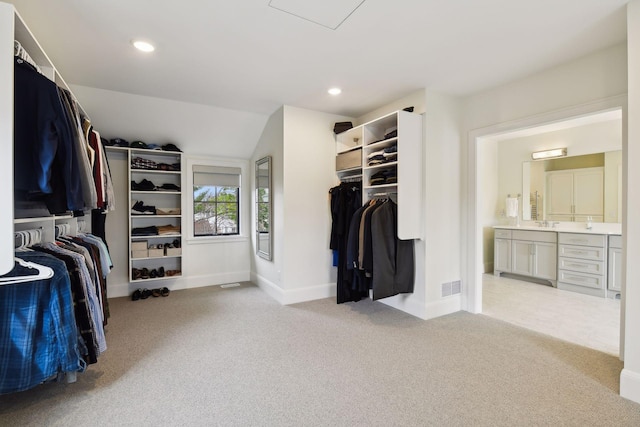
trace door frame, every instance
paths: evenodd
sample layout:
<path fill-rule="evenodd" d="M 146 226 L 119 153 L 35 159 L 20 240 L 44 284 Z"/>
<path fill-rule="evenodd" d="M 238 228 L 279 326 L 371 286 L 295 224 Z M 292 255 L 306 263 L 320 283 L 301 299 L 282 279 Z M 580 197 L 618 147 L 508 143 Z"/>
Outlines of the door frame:
<path fill-rule="evenodd" d="M 622 110 L 622 155 L 624 160 L 627 156 L 627 95 L 623 94 L 567 108 L 494 125 L 469 131 L 467 143 L 467 171 L 467 195 L 468 205 L 466 221 L 466 264 L 464 273 L 466 285 L 462 297 L 462 309 L 474 313 L 482 313 L 482 285 L 483 263 L 483 233 L 481 219 L 478 214 L 481 210 L 482 167 L 478 162 L 478 146 L 485 141 L 498 135 L 529 129 L 614 110 Z M 621 292 L 620 355 L 624 355 L 624 336 L 625 284 Z M 627 172 L 623 165 L 622 176 L 623 187 L 622 189 L 623 207 L 626 207 L 626 197 L 627 193 L 626 178 Z M 626 212 L 622 211 L 622 227 L 625 231 Z M 625 277 L 625 265 L 623 265 L 622 277 Z"/>

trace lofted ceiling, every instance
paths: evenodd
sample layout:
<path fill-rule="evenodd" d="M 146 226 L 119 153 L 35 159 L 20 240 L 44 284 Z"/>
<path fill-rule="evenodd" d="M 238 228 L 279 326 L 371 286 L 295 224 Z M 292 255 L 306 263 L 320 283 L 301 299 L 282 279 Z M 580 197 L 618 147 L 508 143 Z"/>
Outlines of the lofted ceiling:
<path fill-rule="evenodd" d="M 15 6 L 45 50 L 70 84 L 182 101 L 262 114 L 272 114 L 281 104 L 356 117 L 421 88 L 459 96 L 466 96 L 534 73 L 624 41 L 626 37 L 626 0 L 365 0 L 335 30 L 269 6 L 270 0 L 187 0 L 168 2 L 149 0 L 8 0 Z M 156 52 L 142 55 L 130 43 L 133 38 L 146 38 L 156 44 Z M 334 98 L 326 92 L 333 85 L 343 88 L 343 94 Z M 309 1 L 309 8 L 319 13 L 324 11 Z M 341 3 L 333 1 L 327 7 Z"/>

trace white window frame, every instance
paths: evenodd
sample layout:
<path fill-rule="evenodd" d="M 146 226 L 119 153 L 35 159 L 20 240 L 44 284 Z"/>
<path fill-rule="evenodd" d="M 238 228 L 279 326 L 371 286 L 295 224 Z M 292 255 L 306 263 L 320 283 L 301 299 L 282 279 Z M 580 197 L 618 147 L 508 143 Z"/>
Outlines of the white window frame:
<path fill-rule="evenodd" d="M 220 159 L 208 157 L 202 157 L 190 156 L 186 158 L 187 168 L 185 188 L 187 195 L 187 214 L 186 218 L 187 232 L 187 242 L 190 244 L 197 244 L 220 243 L 234 241 L 244 241 L 248 240 L 248 232 L 251 228 L 249 220 L 251 211 L 250 201 L 251 193 L 249 161 L 240 159 Z M 241 169 L 240 186 L 239 211 L 239 222 L 240 234 L 232 235 L 194 236 L 194 198 L 193 189 L 194 185 L 193 172 L 194 165 L 216 167 L 233 167 Z"/>

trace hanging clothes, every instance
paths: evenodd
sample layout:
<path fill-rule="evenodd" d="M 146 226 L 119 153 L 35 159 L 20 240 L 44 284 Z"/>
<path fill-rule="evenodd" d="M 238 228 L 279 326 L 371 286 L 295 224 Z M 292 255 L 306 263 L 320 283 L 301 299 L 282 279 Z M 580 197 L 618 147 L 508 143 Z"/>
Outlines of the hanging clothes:
<path fill-rule="evenodd" d="M 79 105 L 68 90 L 60 88 L 23 59 L 16 57 L 14 65 L 14 180 L 15 200 L 20 203 L 43 202 L 51 214 L 62 214 L 67 212 L 99 208 L 113 211 L 115 200 L 111 176 L 99 136 L 92 128 L 85 131 Z M 99 191 L 101 196 L 100 204 L 98 198 Z"/>
<path fill-rule="evenodd" d="M 61 373 L 84 371 L 86 365 L 80 354 L 80 343 L 75 316 L 69 275 L 64 262 L 46 254 L 31 251 L 20 253 L 21 259 L 51 268 L 55 274 L 51 278 L 0 286 L 0 375 L 0 394 L 21 391 L 31 388 Z M 11 271 L 7 276 L 13 275 Z"/>
<path fill-rule="evenodd" d="M 415 274 L 415 257 L 413 240 L 400 240 L 397 236 L 397 204 L 391 199 L 380 200 L 372 199 L 352 214 L 347 233 L 345 268 L 343 274 L 338 269 L 338 303 L 358 300 L 369 295 L 370 289 L 374 300 L 385 298 L 402 293 L 412 293 L 414 288 Z"/>
<path fill-rule="evenodd" d="M 414 289 L 415 273 L 415 256 L 413 240 L 402 240 L 397 237 L 397 205 L 390 199 L 380 205 L 372 214 L 370 228 L 372 239 L 371 265 L 373 266 L 371 287 L 374 301 L 401 293 L 412 293 Z"/>
<path fill-rule="evenodd" d="M 77 172 L 77 162 L 73 152 L 73 144 L 69 126 L 59 96 L 56 84 L 38 73 L 32 66 L 16 57 L 14 68 L 14 187 L 16 191 L 16 197 L 22 200 L 43 200 L 51 213 L 63 213 L 69 210 L 83 209 L 84 205 L 81 192 L 80 176 Z"/>
<path fill-rule="evenodd" d="M 331 204 L 332 226 L 330 244 L 330 248 L 337 252 L 337 302 L 340 303 L 352 301 L 358 301 L 366 295 L 359 291 L 352 288 L 353 276 L 347 269 L 347 245 L 349 230 L 353 215 L 361 206 L 361 200 L 362 182 L 352 182 L 350 183 L 343 183 L 329 190 Z"/>

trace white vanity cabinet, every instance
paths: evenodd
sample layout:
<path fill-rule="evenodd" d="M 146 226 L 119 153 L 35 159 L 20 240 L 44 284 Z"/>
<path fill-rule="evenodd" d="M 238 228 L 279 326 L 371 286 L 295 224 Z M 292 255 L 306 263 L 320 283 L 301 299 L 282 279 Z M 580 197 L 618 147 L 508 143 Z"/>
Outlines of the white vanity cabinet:
<path fill-rule="evenodd" d="M 494 275 L 498 276 L 502 273 L 509 273 L 541 279 L 548 280 L 555 286 L 556 277 L 557 251 L 556 243 L 558 235 L 554 232 L 521 230 L 512 230 L 496 229 L 494 237 Z"/>
<path fill-rule="evenodd" d="M 606 298 L 607 292 L 607 274 L 608 240 L 606 235 L 596 234 L 570 233 L 558 233 L 558 288 Z"/>
<path fill-rule="evenodd" d="M 556 248 L 557 234 L 552 232 L 517 230 L 512 230 L 512 273 L 529 276 L 536 278 L 548 280 L 555 286 L 556 274 L 557 246 Z"/>
<path fill-rule="evenodd" d="M 506 230 L 496 229 L 494 235 L 494 275 L 498 276 L 504 272 L 511 273 L 511 260 L 512 230 Z"/>
<path fill-rule="evenodd" d="M 622 237 L 619 235 L 610 235 L 609 238 L 608 261 L 609 264 L 608 269 L 608 296 L 614 298 L 621 292 L 622 276 Z"/>

